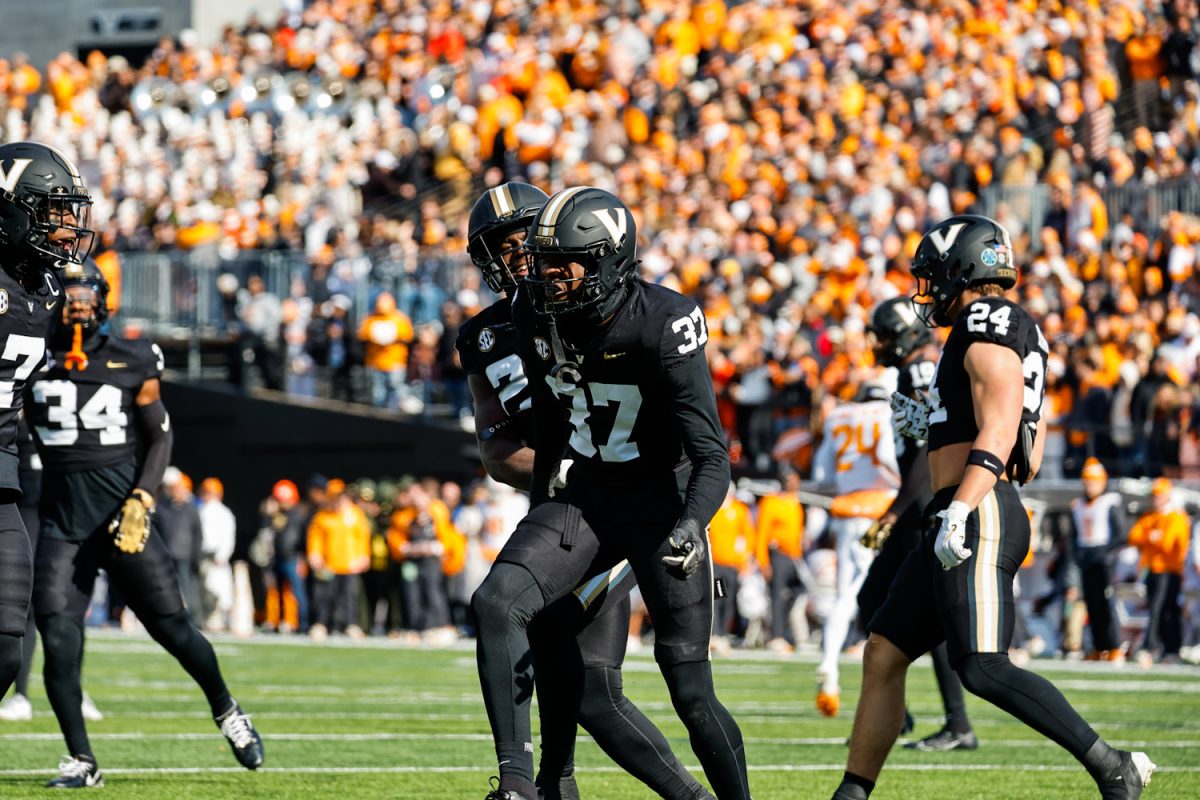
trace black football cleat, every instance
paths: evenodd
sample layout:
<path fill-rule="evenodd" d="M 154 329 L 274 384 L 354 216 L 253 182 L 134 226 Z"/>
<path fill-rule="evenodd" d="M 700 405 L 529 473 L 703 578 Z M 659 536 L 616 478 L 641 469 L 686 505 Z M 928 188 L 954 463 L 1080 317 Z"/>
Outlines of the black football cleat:
<path fill-rule="evenodd" d="M 964 733 L 957 733 L 946 727 L 936 733 L 914 742 L 908 742 L 903 746 L 907 749 L 913 749 L 928 752 L 944 752 L 958 749 L 965 750 L 975 750 L 979 747 L 978 739 L 972 731 Z"/>
<path fill-rule="evenodd" d="M 1152 762 L 1144 752 L 1119 751 L 1121 758 L 1121 766 L 1106 779 L 1099 783 L 1102 800 L 1136 800 L 1141 796 L 1144 789 L 1151 781 L 1151 776 L 1157 765 Z"/>
<path fill-rule="evenodd" d="M 230 744 L 236 758 L 243 767 L 254 771 L 264 763 L 264 752 L 262 740 L 252 723 L 250 715 L 246 714 L 235 701 L 233 708 L 223 716 L 214 720 Z"/>
<path fill-rule="evenodd" d="M 515 791 L 499 789 L 499 778 L 493 777 L 489 779 L 492 786 L 491 791 L 485 796 L 484 800 L 533 800 L 528 798 Z"/>
<path fill-rule="evenodd" d="M 47 788 L 62 789 L 75 789 L 103 787 L 104 783 L 102 774 L 93 760 L 71 756 L 65 756 L 59 763 L 60 775 L 46 784 Z"/>

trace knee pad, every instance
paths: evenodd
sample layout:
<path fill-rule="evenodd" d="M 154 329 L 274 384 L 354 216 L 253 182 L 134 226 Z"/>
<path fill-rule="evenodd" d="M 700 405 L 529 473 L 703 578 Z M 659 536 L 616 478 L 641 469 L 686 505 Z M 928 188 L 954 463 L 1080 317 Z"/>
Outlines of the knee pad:
<path fill-rule="evenodd" d="M 84 637 L 82 625 L 71 617 L 59 613 L 39 617 L 37 621 L 39 631 L 42 637 L 45 656 L 45 670 L 49 673 L 56 673 L 62 670 L 78 672 L 82 659 Z"/>
<path fill-rule="evenodd" d="M 1006 690 L 1006 685 L 1002 679 L 1005 671 L 1013 668 L 1007 654 L 997 653 L 971 653 L 959 660 L 954 668 L 966 689 L 985 700 L 1003 694 Z"/>
<path fill-rule="evenodd" d="M 620 668 L 604 667 L 584 669 L 584 686 L 579 710 L 580 722 L 587 730 L 606 725 L 623 703 L 628 702 L 623 693 L 622 674 Z"/>
<path fill-rule="evenodd" d="M 498 562 L 493 567 L 484 581 L 472 596 L 471 606 L 477 617 L 481 630 L 487 630 L 491 624 L 505 626 L 513 622 L 526 627 L 545 604 L 540 589 L 530 572 L 523 567 L 505 562 Z"/>
<path fill-rule="evenodd" d="M 715 697 L 710 664 L 706 662 L 689 662 L 672 666 L 665 673 L 672 702 L 678 714 L 685 725 L 691 720 L 698 720 L 707 718 Z"/>

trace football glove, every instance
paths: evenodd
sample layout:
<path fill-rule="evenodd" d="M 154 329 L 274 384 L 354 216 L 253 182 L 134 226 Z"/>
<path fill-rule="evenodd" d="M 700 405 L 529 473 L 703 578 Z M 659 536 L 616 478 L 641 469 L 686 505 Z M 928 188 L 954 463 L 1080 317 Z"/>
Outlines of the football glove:
<path fill-rule="evenodd" d="M 971 510 L 967 504 L 960 501 L 953 501 L 947 508 L 936 515 L 941 521 L 934 548 L 935 554 L 945 570 L 949 570 L 961 564 L 972 555 L 972 550 L 965 548 L 966 523 Z"/>
<path fill-rule="evenodd" d="M 120 551 L 131 554 L 143 552 L 151 530 L 152 509 L 148 508 L 137 491 L 128 496 L 120 509 L 109 525 L 109 531 L 114 537 L 114 543 Z"/>
<path fill-rule="evenodd" d="M 553 499 L 559 490 L 563 489 L 567 486 L 568 475 L 573 463 L 573 459 L 562 459 L 550 480 L 548 491 L 548 496 Z"/>
<path fill-rule="evenodd" d="M 862 536 L 860 540 L 861 544 L 868 549 L 879 550 L 890 536 L 894 523 L 891 521 L 886 522 L 880 521 L 876 521 L 871 526 Z"/>
<path fill-rule="evenodd" d="M 893 423 L 895 432 L 902 436 L 921 441 L 928 440 L 928 420 L 931 407 L 924 399 L 919 400 L 898 392 L 894 392 L 891 397 L 891 406 L 893 410 Z"/>
<path fill-rule="evenodd" d="M 679 522 L 668 538 L 671 554 L 662 557 L 662 562 L 674 577 L 685 579 L 695 573 L 707 556 L 705 537 L 697 521 L 690 519 L 684 519 Z"/>

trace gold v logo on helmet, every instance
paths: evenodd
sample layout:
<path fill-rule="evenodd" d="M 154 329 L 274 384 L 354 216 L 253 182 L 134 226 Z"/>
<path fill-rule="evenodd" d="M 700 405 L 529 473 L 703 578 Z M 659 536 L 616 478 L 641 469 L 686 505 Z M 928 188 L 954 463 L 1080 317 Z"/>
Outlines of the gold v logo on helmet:
<path fill-rule="evenodd" d="M 32 159 L 26 158 L 14 158 L 11 166 L 6 171 L 0 165 L 0 188 L 7 192 L 13 192 L 17 184 L 28 167 L 32 163 Z"/>
<path fill-rule="evenodd" d="M 942 230 L 937 230 L 931 231 L 928 235 L 929 239 L 934 245 L 940 255 L 944 257 L 953 246 L 959 235 L 967 226 L 967 223 L 955 223 Z"/>
<path fill-rule="evenodd" d="M 606 208 L 591 211 L 593 215 L 603 224 L 612 239 L 615 246 L 619 246 L 627 231 L 627 220 L 621 209 Z"/>

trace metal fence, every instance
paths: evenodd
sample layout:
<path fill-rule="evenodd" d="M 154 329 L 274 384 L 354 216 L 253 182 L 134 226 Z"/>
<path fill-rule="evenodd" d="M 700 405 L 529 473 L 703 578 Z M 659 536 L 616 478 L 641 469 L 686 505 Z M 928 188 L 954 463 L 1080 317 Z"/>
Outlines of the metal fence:
<path fill-rule="evenodd" d="M 232 275 L 243 288 L 251 275 L 261 276 L 269 292 L 281 298 L 303 295 L 311 290 L 313 266 L 302 251 L 239 251 L 230 259 L 210 249 L 192 251 L 126 252 L 120 254 L 122 267 L 121 318 L 156 335 L 218 337 L 229 327 L 227 299 L 219 292 L 218 281 L 222 275 Z M 389 291 L 397 297 L 400 307 L 419 321 L 436 317 L 441 299 L 461 288 L 461 276 L 465 258 L 430 259 L 418 264 L 411 263 L 394 248 L 375 250 L 332 267 L 334 289 L 353 300 L 355 315 L 366 312 L 378 291 Z"/>
<path fill-rule="evenodd" d="M 1176 211 L 1200 216 L 1200 180 L 1184 179 L 1153 185 L 1134 183 L 1100 189 L 1100 194 L 1106 207 L 1110 223 L 1114 223 L 1127 213 L 1133 217 L 1136 225 L 1152 235 L 1161 234 L 1167 212 Z M 993 185 L 983 190 L 980 200 L 981 212 L 989 216 L 996 216 L 1003 205 L 1023 223 L 1035 242 L 1050 209 L 1051 187 L 1045 183 L 1028 186 L 1011 186 Z"/>

